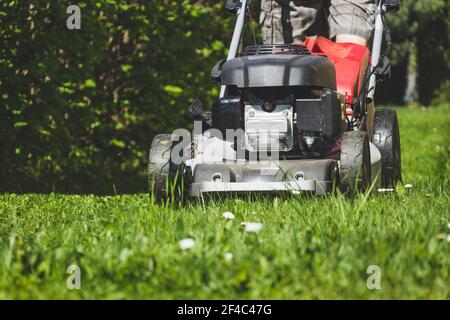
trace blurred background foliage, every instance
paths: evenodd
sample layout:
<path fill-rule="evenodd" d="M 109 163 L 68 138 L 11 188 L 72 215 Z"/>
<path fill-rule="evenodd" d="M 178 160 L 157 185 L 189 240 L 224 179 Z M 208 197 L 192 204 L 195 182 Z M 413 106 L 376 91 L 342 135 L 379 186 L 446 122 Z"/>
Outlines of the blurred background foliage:
<path fill-rule="evenodd" d="M 226 15 L 223 9 L 225 1 L 162 0 L 158 1 L 119 0 L 85 1 L 3 0 L 0 7 L 0 192 L 128 193 L 145 191 L 147 153 L 152 137 L 156 134 L 189 125 L 184 112 L 192 100 L 198 97 L 209 107 L 218 93 L 218 87 L 209 81 L 209 72 L 213 65 L 226 55 L 235 19 Z M 393 79 L 382 85 L 378 93 L 378 103 L 391 104 L 447 102 L 449 93 L 448 8 L 446 0 L 404 0 L 402 10 L 388 18 L 394 44 L 391 56 L 393 64 Z M 68 30 L 66 26 L 67 7 L 74 3 L 81 7 L 81 30 Z M 260 1 L 254 0 L 252 4 L 254 20 L 253 27 L 257 27 Z M 249 28 L 245 39 L 252 39 Z"/>

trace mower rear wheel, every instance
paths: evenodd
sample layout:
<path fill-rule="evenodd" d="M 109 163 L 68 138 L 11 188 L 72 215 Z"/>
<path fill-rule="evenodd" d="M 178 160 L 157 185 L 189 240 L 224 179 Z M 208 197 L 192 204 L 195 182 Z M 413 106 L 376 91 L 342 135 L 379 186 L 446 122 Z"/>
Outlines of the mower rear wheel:
<path fill-rule="evenodd" d="M 353 195 L 358 192 L 364 192 L 370 187 L 371 181 L 371 172 L 370 151 L 369 140 L 366 132 L 362 131 L 350 131 L 344 133 L 342 140 L 341 147 L 340 168 L 339 172 L 340 180 L 340 187 L 342 192 L 348 195 Z"/>
<path fill-rule="evenodd" d="M 184 183 L 182 167 L 174 164 L 171 160 L 171 155 L 174 144 L 171 140 L 171 134 L 159 134 L 153 139 L 149 153 L 148 174 L 148 179 L 150 196 L 154 195 L 156 201 L 160 203 L 169 200 L 178 201 L 184 193 L 183 194 Z"/>
<path fill-rule="evenodd" d="M 400 141 L 399 126 L 396 111 L 391 109 L 379 109 L 375 111 L 372 138 L 372 143 L 380 150 L 382 159 L 381 164 L 381 184 L 383 188 L 394 188 L 399 181 L 402 181 L 401 166 L 401 156 Z"/>

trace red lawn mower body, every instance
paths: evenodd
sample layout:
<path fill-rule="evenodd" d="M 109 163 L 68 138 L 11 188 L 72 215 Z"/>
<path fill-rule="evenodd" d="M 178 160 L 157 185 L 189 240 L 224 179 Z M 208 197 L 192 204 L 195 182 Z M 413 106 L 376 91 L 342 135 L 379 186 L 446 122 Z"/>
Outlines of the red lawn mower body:
<path fill-rule="evenodd" d="M 299 44 L 306 46 L 309 51 L 314 55 L 322 55 L 328 57 L 333 63 L 335 67 L 336 73 L 337 91 L 344 96 L 347 103 L 352 103 L 353 99 L 361 93 L 361 87 L 363 83 L 365 74 L 370 60 L 370 51 L 366 46 L 350 43 L 336 43 L 322 36 L 311 37 Z"/>

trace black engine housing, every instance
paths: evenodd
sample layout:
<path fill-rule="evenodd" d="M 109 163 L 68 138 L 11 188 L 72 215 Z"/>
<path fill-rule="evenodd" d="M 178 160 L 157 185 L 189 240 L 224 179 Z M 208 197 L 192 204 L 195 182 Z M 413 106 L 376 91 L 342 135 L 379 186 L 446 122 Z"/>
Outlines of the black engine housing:
<path fill-rule="evenodd" d="M 229 60 L 223 64 L 221 72 L 221 79 L 222 85 L 231 86 L 237 86 L 238 88 L 267 87 L 306 86 L 310 86 L 329 89 L 336 90 L 336 75 L 333 63 L 326 56 L 311 55 L 304 46 L 292 45 L 272 45 L 270 46 L 257 46 L 247 48 L 240 57 Z"/>
<path fill-rule="evenodd" d="M 311 55 L 306 47 L 297 45 L 268 45 L 248 47 L 244 50 L 240 57 L 219 63 L 215 68 L 215 78 L 220 79 L 222 84 L 227 87 L 227 95 L 216 102 L 213 107 L 212 116 L 212 127 L 220 130 L 225 138 L 227 129 L 245 129 L 244 109 L 246 105 L 255 106 L 262 106 L 265 111 L 269 113 L 278 105 L 292 105 L 294 116 L 293 124 L 294 150 L 287 152 L 300 156 L 306 152 L 323 154 L 341 135 L 343 128 L 343 116 L 340 100 L 336 91 L 336 75 L 334 65 L 326 56 Z"/>
<path fill-rule="evenodd" d="M 336 92 L 325 88 L 321 97 L 317 99 L 298 99 L 295 106 L 297 117 L 297 128 L 302 131 L 307 131 L 320 132 L 322 137 L 328 140 L 332 140 L 338 136 L 341 131 L 341 109 L 339 100 Z"/>

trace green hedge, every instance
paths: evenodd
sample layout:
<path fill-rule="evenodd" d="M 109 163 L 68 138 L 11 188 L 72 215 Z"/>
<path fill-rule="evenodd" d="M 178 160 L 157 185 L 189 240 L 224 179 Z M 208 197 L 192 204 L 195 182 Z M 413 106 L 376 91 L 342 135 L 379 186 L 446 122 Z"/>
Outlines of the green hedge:
<path fill-rule="evenodd" d="M 224 1 L 190 1 L 186 0 L 132 1 L 119 0 L 83 1 L 4 0 L 0 5 L 0 192 L 88 192 L 103 193 L 144 191 L 146 186 L 145 173 L 148 148 L 154 133 L 170 132 L 175 128 L 187 125 L 185 110 L 193 98 L 200 97 L 210 106 L 219 88 L 209 81 L 209 72 L 214 63 L 225 56 L 235 19 L 226 17 L 223 12 Z M 428 47 L 420 50 L 419 57 L 428 56 L 431 61 L 419 61 L 421 69 L 430 64 L 435 76 L 423 77 L 423 88 L 430 88 L 424 83 L 430 81 L 435 88 L 447 75 L 446 62 L 435 58 L 442 55 L 443 35 L 434 35 L 432 30 L 424 30 L 426 25 L 445 26 L 446 8 L 445 1 L 434 0 L 433 14 L 421 15 L 418 8 L 408 11 L 408 16 L 392 16 L 393 32 L 397 55 L 396 66 L 401 66 L 404 57 L 402 45 L 423 34 L 422 40 L 428 45 L 439 44 L 433 54 Z M 66 26 L 67 6 L 78 3 L 82 15 L 81 30 L 68 30 Z M 404 17 L 415 17 L 429 24 L 421 24 L 414 31 L 401 33 L 410 22 Z M 384 100 L 388 101 L 391 96 L 388 91 Z M 414 3 L 409 0 L 408 8 Z"/>
<path fill-rule="evenodd" d="M 66 26 L 66 10 L 72 1 L 8 1 L 0 3 L 0 91 L 1 95 L 0 116 L 0 177 L 0 191 L 13 191 L 112 192 L 115 186 L 117 192 L 129 192 L 143 189 L 145 185 L 145 166 L 149 144 L 153 135 L 159 132 L 169 132 L 184 123 L 184 111 L 192 99 L 199 96 L 209 102 L 213 96 L 218 94 L 218 88 L 209 82 L 209 70 L 214 63 L 225 55 L 224 41 L 228 42 L 230 25 L 221 14 L 222 4 L 191 3 L 193 1 L 80 1 L 82 30 L 68 30 Z"/>

